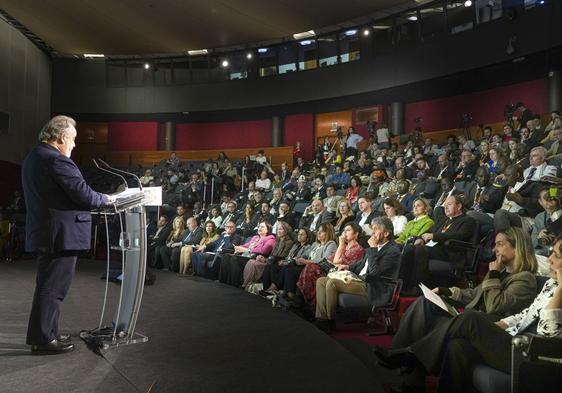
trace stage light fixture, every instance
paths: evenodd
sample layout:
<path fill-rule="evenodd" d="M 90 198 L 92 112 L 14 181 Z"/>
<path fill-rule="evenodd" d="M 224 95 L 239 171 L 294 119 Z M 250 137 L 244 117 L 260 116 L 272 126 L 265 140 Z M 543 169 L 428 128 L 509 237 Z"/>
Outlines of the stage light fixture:
<path fill-rule="evenodd" d="M 223 68 L 224 66 L 224 68 L 228 67 L 229 63 L 226 59 L 224 60 L 223 60 L 221 64 Z"/>
<path fill-rule="evenodd" d="M 466 7 L 470 7 L 472 6 L 472 2 L 471 0 L 467 0 L 464 2 L 464 6 Z"/>
<path fill-rule="evenodd" d="M 363 31 L 363 36 L 369 36 L 370 34 L 370 30 L 367 28 L 366 27 Z"/>
<path fill-rule="evenodd" d="M 411 21 L 417 21 L 418 19 L 419 18 L 415 15 L 411 15 L 413 16 L 409 16 L 407 19 Z"/>
<path fill-rule="evenodd" d="M 248 54 L 247 52 L 246 58 L 249 60 L 253 58 L 253 55 L 250 51 Z"/>

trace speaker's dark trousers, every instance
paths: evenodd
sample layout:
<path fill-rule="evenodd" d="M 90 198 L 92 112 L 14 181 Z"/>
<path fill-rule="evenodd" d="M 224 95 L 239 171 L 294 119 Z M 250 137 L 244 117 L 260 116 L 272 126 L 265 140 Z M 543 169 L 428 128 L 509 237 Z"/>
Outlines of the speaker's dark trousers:
<path fill-rule="evenodd" d="M 54 340 L 59 334 L 59 327 L 60 307 L 70 287 L 75 270 L 77 255 L 62 254 L 39 254 L 37 258 L 38 268 L 36 280 L 36 286 L 32 306 L 28 327 L 27 338 L 27 344 L 32 345 L 39 345 L 46 344 Z"/>

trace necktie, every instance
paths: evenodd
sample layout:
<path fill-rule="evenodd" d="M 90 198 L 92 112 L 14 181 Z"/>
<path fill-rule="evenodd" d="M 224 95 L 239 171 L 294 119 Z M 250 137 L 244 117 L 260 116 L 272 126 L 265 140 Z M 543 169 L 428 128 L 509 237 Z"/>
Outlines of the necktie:
<path fill-rule="evenodd" d="M 529 174 L 526 178 L 526 180 L 530 180 L 534 175 L 537 169 L 536 167 L 532 167 L 529 173 Z"/>

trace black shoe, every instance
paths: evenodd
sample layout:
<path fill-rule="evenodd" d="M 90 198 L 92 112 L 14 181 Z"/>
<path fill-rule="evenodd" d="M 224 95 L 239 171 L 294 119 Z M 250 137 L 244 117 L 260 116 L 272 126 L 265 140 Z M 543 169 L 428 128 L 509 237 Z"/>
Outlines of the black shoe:
<path fill-rule="evenodd" d="M 57 341 L 59 341 L 61 343 L 69 343 L 71 340 L 71 335 L 69 334 L 62 334 L 57 337 Z"/>
<path fill-rule="evenodd" d="M 47 344 L 41 345 L 31 345 L 31 351 L 32 355 L 48 355 L 61 354 L 70 352 L 74 350 L 74 344 L 60 342 L 56 340 L 56 339 Z"/>
<path fill-rule="evenodd" d="M 410 347 L 408 347 L 401 349 L 389 350 L 380 346 L 374 346 L 373 351 L 379 360 L 378 364 L 391 370 L 399 368 L 406 373 L 411 373 L 415 368 L 417 363 L 417 359 Z"/>

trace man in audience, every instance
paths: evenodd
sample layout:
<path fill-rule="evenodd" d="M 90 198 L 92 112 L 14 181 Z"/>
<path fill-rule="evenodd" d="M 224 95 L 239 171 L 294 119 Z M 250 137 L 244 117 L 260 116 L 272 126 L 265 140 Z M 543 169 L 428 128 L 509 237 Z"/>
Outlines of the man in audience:
<path fill-rule="evenodd" d="M 353 127 L 349 127 L 347 136 L 345 140 L 346 152 L 345 150 L 346 157 L 355 156 L 353 157 L 358 158 L 358 143 L 362 141 L 363 137 L 355 132 L 355 130 Z"/>
<path fill-rule="evenodd" d="M 368 241 L 369 247 L 366 251 L 364 258 L 355 264 L 349 265 L 341 264 L 337 266 L 338 274 L 342 275 L 338 278 L 320 277 L 316 283 L 316 325 L 323 330 L 329 332 L 335 328 L 335 317 L 339 293 L 345 293 L 357 295 L 367 298 L 371 306 L 380 306 L 386 304 L 392 295 L 393 285 L 380 278 L 398 277 L 400 249 L 393 239 L 393 225 L 388 217 L 377 217 L 371 222 L 372 233 Z M 347 269 L 350 273 L 344 282 L 344 273 Z"/>
<path fill-rule="evenodd" d="M 283 193 L 280 187 L 275 187 L 272 192 L 272 197 L 270 201 L 269 202 L 271 209 L 271 211 L 270 211 L 272 215 L 276 215 L 278 211 L 279 207 L 279 205 L 283 199 Z"/>
<path fill-rule="evenodd" d="M 546 161 L 547 151 L 544 147 L 540 146 L 534 148 L 530 150 L 529 160 L 530 166 L 524 170 L 523 174 L 523 178 L 527 181 L 540 181 L 543 176 L 556 176 L 557 172 L 557 167 L 550 165 L 548 165 Z"/>
<path fill-rule="evenodd" d="M 180 204 L 178 204 L 176 208 L 176 215 L 172 220 L 172 221 L 176 219 L 174 218 L 181 217 L 184 221 L 185 222 L 187 218 L 186 211 L 184 206 Z"/>
<path fill-rule="evenodd" d="M 350 176 L 348 173 L 344 172 L 342 166 L 340 165 L 336 165 L 335 168 L 335 172 L 336 173 L 331 176 L 329 182 L 327 183 L 336 186 L 334 187 L 342 188 L 346 188 L 349 186 L 350 180 Z"/>
<path fill-rule="evenodd" d="M 398 198 L 397 198 L 403 208 L 405 213 L 409 213 L 412 211 L 413 203 L 415 199 L 414 195 L 410 194 L 410 182 L 404 180 L 399 181 L 397 186 Z"/>
<path fill-rule="evenodd" d="M 144 175 L 141 177 L 140 178 L 141 183 L 143 187 L 148 186 L 149 182 L 155 178 L 152 176 L 152 172 L 151 169 L 146 169 Z"/>
<path fill-rule="evenodd" d="M 198 221 L 193 217 L 187 218 L 187 229 L 180 242 L 173 243 L 170 247 L 166 246 L 160 248 L 160 255 L 162 259 L 163 268 L 162 271 L 169 271 L 167 270 L 175 271 L 179 266 L 179 259 L 182 247 L 188 245 L 198 245 L 204 233 L 204 229 L 200 227 Z"/>
<path fill-rule="evenodd" d="M 282 162 L 281 164 L 281 168 L 279 174 L 282 184 L 286 183 L 289 179 L 291 175 L 290 173 L 286 162 Z"/>
<path fill-rule="evenodd" d="M 440 180 L 444 177 L 451 177 L 454 173 L 454 169 L 451 165 L 447 154 L 440 154 L 437 159 L 437 164 L 434 169 L 432 178 L 433 177 L 438 180 Z"/>
<path fill-rule="evenodd" d="M 464 149 L 461 154 L 461 160 L 453 174 L 455 181 L 460 181 L 469 182 L 473 180 L 477 169 L 479 165 L 479 161 L 475 159 L 474 155 L 471 150 Z"/>
<path fill-rule="evenodd" d="M 256 214 L 256 223 L 264 222 L 264 221 L 270 224 L 271 226 L 275 222 L 275 218 L 270 212 L 271 208 L 268 202 L 264 201 L 262 201 L 259 206 L 259 210 Z M 255 229 L 257 230 L 257 224 Z"/>
<path fill-rule="evenodd" d="M 283 221 L 290 225 L 294 229 L 296 224 L 296 219 L 294 214 L 290 210 L 290 206 L 289 202 L 285 201 L 281 201 L 279 206 L 278 213 L 276 220 L 272 228 L 272 233 L 276 234 L 276 230 L 278 222 Z"/>
<path fill-rule="evenodd" d="M 339 195 L 336 194 L 336 191 L 334 185 L 327 185 L 326 188 L 326 198 L 323 200 L 326 210 L 332 214 L 335 215 L 337 212 L 338 205 L 340 200 L 344 198 L 343 196 Z"/>
<path fill-rule="evenodd" d="M 535 254 L 546 256 L 550 255 L 550 247 L 558 232 L 552 229 L 552 224 L 562 216 L 562 211 L 559 198 L 550 194 L 550 187 L 546 187 L 540 190 L 539 203 L 544 210 L 535 216 L 531 237 L 532 242 L 535 250 Z"/>
<path fill-rule="evenodd" d="M 149 238 L 148 237 L 147 255 L 147 259 L 150 266 L 155 267 L 155 255 L 158 255 L 160 247 L 165 246 L 168 237 L 172 229 L 171 223 L 166 215 L 161 215 L 158 221 L 157 229 L 153 237 Z"/>
<path fill-rule="evenodd" d="M 429 259 L 436 259 L 449 262 L 453 265 L 463 265 L 465 258 L 465 252 L 446 246 L 445 241 L 453 239 L 468 242 L 473 236 L 476 229 L 476 221 L 462 212 L 462 199 L 455 194 L 446 198 L 444 206 L 445 216 L 440 220 L 428 231 L 415 240 L 413 245 L 407 244 L 403 251 L 401 271 L 404 277 L 404 293 L 408 295 L 419 294 L 418 283 L 422 282 L 431 288 L 440 285 L 430 275 L 428 268 Z"/>
<path fill-rule="evenodd" d="M 362 228 L 363 232 L 363 236 L 371 236 L 372 230 L 370 224 L 373 220 L 378 214 L 373 210 L 372 205 L 372 198 L 368 195 L 364 195 L 358 198 L 358 206 L 360 214 L 357 215 L 354 221 Z M 361 244 L 361 237 L 360 242 Z"/>
<path fill-rule="evenodd" d="M 219 227 L 219 231 L 223 231 L 225 229 L 226 225 L 229 221 L 234 221 L 235 223 L 238 219 L 240 215 L 237 211 L 237 206 L 236 201 L 232 200 L 228 202 L 226 214 L 225 213 L 224 218 Z"/>
<path fill-rule="evenodd" d="M 243 239 L 240 235 L 236 234 L 236 222 L 232 220 L 226 222 L 225 226 L 225 230 L 217 240 L 206 245 L 198 245 L 195 252 L 192 255 L 193 274 L 214 280 L 218 279 L 221 258 L 224 253 L 234 253 L 234 246 L 240 245 Z"/>
<path fill-rule="evenodd" d="M 310 187 L 308 187 L 306 183 L 306 179 L 304 175 L 301 175 L 298 180 L 297 184 L 297 188 L 295 193 L 295 197 L 294 199 L 296 203 L 310 202 L 311 200 L 311 192 Z"/>
<path fill-rule="evenodd" d="M 299 222 L 299 229 L 304 228 L 308 229 L 312 232 L 315 232 L 320 225 L 325 222 L 331 222 L 333 219 L 333 215 L 325 209 L 322 200 L 316 199 L 312 201 L 311 205 L 306 208 Z"/>
<path fill-rule="evenodd" d="M 315 177 L 313 185 L 312 194 L 312 199 L 319 199 L 323 200 L 326 196 L 326 191 L 324 183 L 324 177 L 321 175 L 319 175 Z"/>

